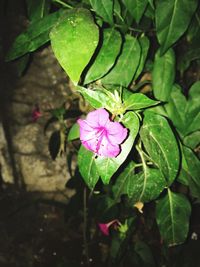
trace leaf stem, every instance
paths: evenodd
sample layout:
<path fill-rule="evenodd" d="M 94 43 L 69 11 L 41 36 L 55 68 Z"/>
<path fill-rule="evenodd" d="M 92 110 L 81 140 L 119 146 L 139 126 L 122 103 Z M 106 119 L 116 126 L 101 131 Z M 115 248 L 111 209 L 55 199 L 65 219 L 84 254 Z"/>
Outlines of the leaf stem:
<path fill-rule="evenodd" d="M 84 187 L 83 196 L 83 239 L 84 245 L 83 243 L 84 248 L 84 252 L 86 259 L 87 266 L 89 266 L 90 263 L 89 258 L 89 254 L 87 238 L 87 189 L 88 188 Z"/>
<path fill-rule="evenodd" d="M 53 2 L 58 3 L 67 8 L 71 9 L 74 8 L 70 5 L 66 3 L 61 0 L 53 0 Z"/>
<path fill-rule="evenodd" d="M 139 154 L 142 161 L 142 166 L 145 174 L 146 174 L 147 166 L 143 153 L 144 153 L 142 150 L 139 146 L 138 144 L 136 147 L 136 148 Z"/>

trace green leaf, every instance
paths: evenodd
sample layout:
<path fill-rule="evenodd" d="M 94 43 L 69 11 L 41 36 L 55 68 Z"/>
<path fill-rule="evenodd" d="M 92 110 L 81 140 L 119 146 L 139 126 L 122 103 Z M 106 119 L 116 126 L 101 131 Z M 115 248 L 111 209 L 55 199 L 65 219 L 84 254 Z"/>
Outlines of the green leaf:
<path fill-rule="evenodd" d="M 195 149 L 200 143 L 200 131 L 196 131 L 192 133 L 191 134 L 184 137 L 183 142 L 184 144 L 192 149 Z"/>
<path fill-rule="evenodd" d="M 195 197 L 198 197 L 200 200 L 200 162 L 192 150 L 184 146 L 182 146 L 182 169 L 179 175 L 178 180 L 180 182 L 184 184 L 189 186 L 191 194 Z"/>
<path fill-rule="evenodd" d="M 141 49 L 141 54 L 139 66 L 134 77 L 134 80 L 136 80 L 139 76 L 143 70 L 144 68 L 145 63 L 147 56 L 149 48 L 149 40 L 146 36 L 142 36 L 138 39 Z"/>
<path fill-rule="evenodd" d="M 156 3 L 156 27 L 158 40 L 161 45 L 161 54 L 165 53 L 169 47 L 171 47 L 183 34 L 187 29 L 191 19 L 197 7 L 198 1 L 196 0 L 158 0 Z"/>
<path fill-rule="evenodd" d="M 126 110 L 136 110 L 145 108 L 156 105 L 160 102 L 158 101 L 156 101 L 149 98 L 145 95 L 141 93 L 132 93 L 130 96 L 124 99 L 124 104 L 126 108 Z"/>
<path fill-rule="evenodd" d="M 150 111 L 144 111 L 144 119 L 143 124 L 141 128 L 140 134 L 143 143 L 150 157 L 163 174 L 169 186 L 174 180 L 178 172 L 179 168 L 179 151 L 176 139 L 166 119 L 163 117 Z"/>
<path fill-rule="evenodd" d="M 67 140 L 68 141 L 72 141 L 79 138 L 80 133 L 79 132 L 79 125 L 76 123 L 74 124 L 73 125 L 70 129 L 68 133 Z"/>
<path fill-rule="evenodd" d="M 95 11 L 98 14 L 107 22 L 111 24 L 113 24 L 113 1 L 111 0 L 90 0 L 91 5 L 92 7 Z"/>
<path fill-rule="evenodd" d="M 100 78 L 106 74 L 113 66 L 118 55 L 120 51 L 122 41 L 120 33 L 113 28 L 111 29 L 105 29 L 103 32 L 103 43 L 97 56 L 93 64 L 87 73 L 85 78 L 84 83 L 87 84 Z"/>
<path fill-rule="evenodd" d="M 156 218 L 159 229 L 162 237 L 167 245 L 172 246 L 180 244 L 184 242 L 187 236 L 189 228 L 189 220 L 191 212 L 191 207 L 189 202 L 186 197 L 180 194 L 175 193 L 171 192 L 168 188 L 168 192 L 166 196 L 158 201 L 157 200 L 156 211 Z"/>
<path fill-rule="evenodd" d="M 188 104 L 187 106 L 186 113 L 187 129 L 186 133 L 188 134 L 195 131 L 200 130 L 200 107 L 199 103 L 200 95 L 200 81 L 194 83 L 190 89 L 189 92 Z"/>
<path fill-rule="evenodd" d="M 113 103 L 113 99 L 112 99 L 104 92 L 106 91 L 102 89 L 102 90 L 99 89 L 93 90 L 79 86 L 77 86 L 77 91 L 79 91 L 83 96 L 88 103 L 93 107 L 97 109 L 102 107 L 108 109 L 109 111 L 111 106 L 112 108 Z"/>
<path fill-rule="evenodd" d="M 126 7 L 137 23 L 139 23 L 144 12 L 147 6 L 148 2 L 148 0 L 123 0 L 123 2 Z"/>
<path fill-rule="evenodd" d="M 29 52 L 32 52 L 49 41 L 49 33 L 50 31 L 57 21 L 59 17 L 62 13 L 62 9 L 58 11 L 53 13 L 31 24 L 27 30 L 16 38 L 13 44 L 6 57 L 6 61 L 10 61 L 22 56 Z"/>
<path fill-rule="evenodd" d="M 51 0 L 26 0 L 27 9 L 28 13 L 28 16 L 31 22 L 34 22 L 44 17 L 49 13 L 51 2 Z"/>
<path fill-rule="evenodd" d="M 170 119 L 171 119 L 174 125 L 184 136 L 185 131 L 188 126 L 187 127 L 186 116 L 186 110 L 187 102 L 185 97 L 182 93 L 181 87 L 178 85 L 174 85 L 171 92 L 170 96 L 168 100 L 169 102 L 164 106 Z"/>
<path fill-rule="evenodd" d="M 130 199 L 130 202 L 134 204 L 138 202 L 148 202 L 158 197 L 159 195 L 163 190 L 166 185 L 166 183 L 165 179 L 162 174 L 158 169 L 151 169 L 147 167 L 144 168 L 143 172 L 140 172 L 136 174 L 134 173 L 136 166 L 135 162 L 131 162 L 119 176 L 117 179 L 116 183 L 113 188 L 113 190 L 114 196 L 117 201 L 120 200 L 120 196 L 124 194 L 127 194 Z"/>
<path fill-rule="evenodd" d="M 163 101 L 168 101 L 171 92 L 175 77 L 175 55 L 173 50 L 169 49 L 165 54 L 161 56 L 160 54 L 160 50 L 157 51 L 155 57 L 152 75 L 153 82 L 152 80 L 153 88 L 153 92 L 156 99 Z"/>
<path fill-rule="evenodd" d="M 93 189 L 98 181 L 99 177 L 95 162 L 95 157 L 94 153 L 88 150 L 83 146 L 81 146 L 79 151 L 78 154 L 78 162 L 79 170 L 85 182 L 91 190 L 92 189 Z"/>
<path fill-rule="evenodd" d="M 102 79 L 101 80 L 103 84 L 109 84 L 118 85 L 126 87 L 128 87 L 128 86 L 132 80 L 138 68 L 140 61 L 140 57 L 141 49 L 139 43 L 137 39 L 129 35 L 126 35 L 124 44 L 122 50 L 122 52 L 117 61 L 116 64 L 110 72 Z"/>
<path fill-rule="evenodd" d="M 129 112 L 124 115 L 122 122 L 125 127 L 129 129 L 129 135 L 125 142 L 121 145 L 121 153 L 115 158 L 107 158 L 100 156 L 96 159 L 96 163 L 98 171 L 104 184 L 108 184 L 112 176 L 126 159 L 133 145 L 135 139 L 139 130 L 139 120 L 137 116 L 132 112 Z"/>
<path fill-rule="evenodd" d="M 50 34 L 52 48 L 56 57 L 63 68 L 69 76 L 72 81 L 77 84 L 80 78 L 81 73 L 89 62 L 97 46 L 99 38 L 99 33 L 97 25 L 95 24 L 92 16 L 89 10 L 84 9 L 80 8 L 81 9 L 73 9 L 66 12 L 53 29 Z"/>

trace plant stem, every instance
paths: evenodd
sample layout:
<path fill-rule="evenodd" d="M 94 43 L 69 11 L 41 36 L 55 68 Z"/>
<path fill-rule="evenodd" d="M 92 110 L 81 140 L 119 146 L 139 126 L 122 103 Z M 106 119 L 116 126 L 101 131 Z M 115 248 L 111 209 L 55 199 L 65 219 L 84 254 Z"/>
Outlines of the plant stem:
<path fill-rule="evenodd" d="M 70 5 L 60 0 L 53 0 L 53 2 L 58 3 L 67 8 L 71 9 L 74 8 Z"/>
<path fill-rule="evenodd" d="M 90 263 L 89 258 L 88 244 L 87 239 L 87 189 L 88 188 L 84 187 L 83 196 L 83 239 L 84 245 L 83 243 L 84 248 L 84 252 L 86 259 L 87 265 L 88 267 Z"/>

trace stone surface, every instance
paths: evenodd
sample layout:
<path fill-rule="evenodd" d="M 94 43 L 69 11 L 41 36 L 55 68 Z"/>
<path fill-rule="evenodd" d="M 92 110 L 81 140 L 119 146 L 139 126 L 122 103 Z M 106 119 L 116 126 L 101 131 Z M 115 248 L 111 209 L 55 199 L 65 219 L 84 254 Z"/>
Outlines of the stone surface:
<path fill-rule="evenodd" d="M 6 139 L 2 123 L 0 123 L 0 171 L 1 179 L 6 183 L 14 183 L 14 180 L 12 171 L 12 167 L 9 155 L 7 142 Z"/>
<path fill-rule="evenodd" d="M 7 121 L 11 137 L 11 141 L 5 139 L 2 127 L 0 129 L 0 157 L 1 175 L 4 182 L 13 183 L 12 172 L 12 167 L 9 162 L 9 155 L 6 141 L 11 142 L 12 152 L 14 159 L 15 167 L 18 173 L 18 184 L 23 186 L 27 191 L 56 192 L 66 192 L 66 183 L 70 177 L 66 165 L 66 155 L 60 156 L 54 161 L 51 158 L 48 148 L 49 138 L 52 132 L 59 128 L 59 124 L 51 124 L 44 135 L 44 128 L 46 123 L 50 116 L 46 110 L 61 107 L 62 104 L 69 102 L 69 96 L 71 92 L 68 80 L 66 75 L 58 64 L 52 52 L 50 46 L 34 54 L 34 58 L 27 72 L 23 77 L 19 78 L 13 91 L 9 108 L 9 121 Z M 37 104 L 40 108 L 43 116 L 35 122 L 32 121 L 31 113 Z M 69 190 L 67 195 L 71 194 Z"/>

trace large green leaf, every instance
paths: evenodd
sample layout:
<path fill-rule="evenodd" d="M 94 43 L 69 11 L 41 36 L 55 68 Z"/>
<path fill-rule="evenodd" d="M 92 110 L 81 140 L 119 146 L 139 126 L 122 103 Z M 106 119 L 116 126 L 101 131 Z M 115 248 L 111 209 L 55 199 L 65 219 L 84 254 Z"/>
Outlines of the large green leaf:
<path fill-rule="evenodd" d="M 31 24 L 25 32 L 21 34 L 17 37 L 12 45 L 12 46 L 7 55 L 6 60 L 7 61 L 13 60 L 26 54 L 26 53 L 35 51 L 38 48 L 44 44 L 49 41 L 49 33 L 52 28 L 55 24 L 62 13 L 62 10 L 55 12 Z"/>
<path fill-rule="evenodd" d="M 72 81 L 77 84 L 80 78 L 81 73 L 89 62 L 97 46 L 99 38 L 99 31 L 97 26 L 94 22 L 93 18 L 89 10 L 81 8 L 67 11 L 65 13 L 51 32 L 50 36 L 52 48 L 56 57 L 63 68 L 69 76 Z"/>
<path fill-rule="evenodd" d="M 190 89 L 189 91 L 189 95 L 187 107 L 186 112 L 187 129 L 186 133 L 188 134 L 195 131 L 200 129 L 200 107 L 199 103 L 200 97 L 200 81 L 194 83 Z"/>
<path fill-rule="evenodd" d="M 157 201 L 156 210 L 156 218 L 162 238 L 167 245 L 171 246 L 183 243 L 185 240 L 187 236 L 189 227 L 189 220 L 191 212 L 191 207 L 189 202 L 186 197 L 180 194 L 175 193 L 171 192 L 168 188 L 168 192 L 166 196 L 161 199 Z"/>
<path fill-rule="evenodd" d="M 38 20 L 42 18 L 48 14 L 50 9 L 51 1 L 52 0 L 26 0 L 27 9 L 28 13 L 28 16 L 31 22 L 37 21 Z"/>
<path fill-rule="evenodd" d="M 124 101 L 124 105 L 127 111 L 128 110 L 136 110 L 145 108 L 156 105 L 160 102 L 151 99 L 145 95 L 141 93 L 133 93 L 130 95 L 126 95 L 128 96 L 123 99 Z"/>
<path fill-rule="evenodd" d="M 188 126 L 187 127 L 186 116 L 186 112 L 187 102 L 185 97 L 182 93 L 181 87 L 177 85 L 174 85 L 171 92 L 169 99 L 169 102 L 164 106 L 170 119 L 171 119 L 174 125 L 181 133 L 182 134 L 184 135 L 185 131 Z"/>
<path fill-rule="evenodd" d="M 103 182 L 103 183 L 108 184 L 112 176 L 126 159 L 133 145 L 135 139 L 139 130 L 139 120 L 137 116 L 132 112 L 127 112 L 124 116 L 122 122 L 125 127 L 129 129 L 129 135 L 127 139 L 121 146 L 121 153 L 115 158 L 107 158 L 100 156 L 96 159 L 96 162 L 97 168 Z"/>
<path fill-rule="evenodd" d="M 78 162 L 79 170 L 85 182 L 88 186 L 92 190 L 95 186 L 99 178 L 99 175 L 96 167 L 95 160 L 95 154 L 92 152 L 88 150 L 83 146 L 81 146 L 79 151 L 78 154 Z"/>
<path fill-rule="evenodd" d="M 141 49 L 141 55 L 140 59 L 139 66 L 134 77 L 134 80 L 136 80 L 139 76 L 143 70 L 147 56 L 149 48 L 150 42 L 149 44 L 149 40 L 146 36 L 142 36 L 138 39 Z"/>
<path fill-rule="evenodd" d="M 192 150 L 184 146 L 182 146 L 182 168 L 180 173 L 178 177 L 178 181 L 188 186 L 189 186 L 191 194 L 195 197 L 196 197 L 200 198 L 200 162 Z"/>
<path fill-rule="evenodd" d="M 157 0 L 156 3 L 156 27 L 158 39 L 161 45 L 161 52 L 162 54 L 180 38 L 187 29 L 193 14 L 197 8 L 198 0 Z"/>
<path fill-rule="evenodd" d="M 107 22 L 111 24 L 113 24 L 113 0 L 90 0 L 90 1 L 92 7 L 95 11 L 98 14 Z"/>
<path fill-rule="evenodd" d="M 153 86 L 153 92 L 156 99 L 164 101 L 168 101 L 171 92 L 175 77 L 175 57 L 173 49 L 169 49 L 165 54 L 161 56 L 160 54 L 160 50 L 157 51 L 155 57 L 153 68 L 152 76 L 153 82 L 152 80 Z"/>
<path fill-rule="evenodd" d="M 179 151 L 176 139 L 166 119 L 163 117 L 150 111 L 144 111 L 144 119 L 143 124 L 141 128 L 140 134 L 144 145 L 150 157 L 160 170 L 164 176 L 169 186 L 173 182 L 177 175 L 179 168 Z"/>
<path fill-rule="evenodd" d="M 112 68 L 120 51 L 122 40 L 120 33 L 113 28 L 111 29 L 105 29 L 103 32 L 103 42 L 99 52 L 93 64 L 87 73 L 85 78 L 84 83 L 87 84 L 102 77 L 103 76 Z"/>
<path fill-rule="evenodd" d="M 136 72 L 140 62 L 140 57 L 141 49 L 139 43 L 137 39 L 129 35 L 126 35 L 124 44 L 122 50 L 122 52 L 117 61 L 116 64 L 110 72 L 101 80 L 103 84 L 107 84 L 120 85 L 125 87 L 129 87 L 128 86 L 132 80 Z"/>
<path fill-rule="evenodd" d="M 134 162 L 131 162 L 120 175 L 117 179 L 116 183 L 113 188 L 113 190 L 114 196 L 117 201 L 119 200 L 121 195 L 126 194 L 127 194 L 130 199 L 131 203 L 136 204 L 134 203 L 141 202 L 147 202 L 152 200 L 158 197 L 159 195 L 163 190 L 166 185 L 166 183 L 165 179 L 162 174 L 158 169 L 151 169 L 146 166 L 143 170 L 143 172 L 140 172 L 136 174 L 134 172 L 136 166 Z"/>
<path fill-rule="evenodd" d="M 139 23 L 140 20 L 144 12 L 146 7 L 147 7 L 148 1 L 149 0 L 123 0 L 123 2 L 126 7 L 137 23 Z"/>

